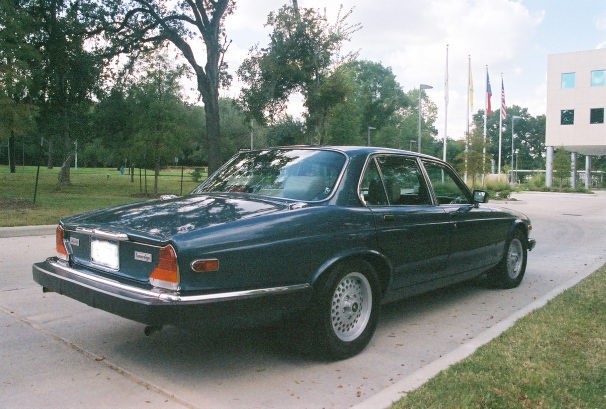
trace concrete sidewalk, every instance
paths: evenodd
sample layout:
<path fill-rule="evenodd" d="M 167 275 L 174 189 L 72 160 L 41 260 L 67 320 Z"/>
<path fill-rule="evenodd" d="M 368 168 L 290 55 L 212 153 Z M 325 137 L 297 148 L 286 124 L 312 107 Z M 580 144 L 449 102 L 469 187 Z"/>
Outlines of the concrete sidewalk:
<path fill-rule="evenodd" d="M 31 236 L 54 235 L 57 225 L 54 225 L 25 226 L 9 227 L 0 227 L 0 238 L 1 238 Z"/>

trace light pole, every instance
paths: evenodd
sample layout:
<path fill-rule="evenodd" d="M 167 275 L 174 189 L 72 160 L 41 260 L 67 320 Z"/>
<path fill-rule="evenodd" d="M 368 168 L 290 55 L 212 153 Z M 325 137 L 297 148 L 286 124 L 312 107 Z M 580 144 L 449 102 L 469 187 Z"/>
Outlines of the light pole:
<path fill-rule="evenodd" d="M 512 134 L 511 141 L 512 139 L 511 154 L 511 183 L 513 184 L 515 179 L 514 176 L 514 121 L 517 119 L 521 119 L 521 117 L 519 116 L 514 116 L 516 115 L 512 116 Z"/>
<path fill-rule="evenodd" d="M 433 87 L 429 85 L 425 84 L 420 84 L 419 90 L 418 111 L 418 135 L 417 148 L 419 153 L 421 153 L 421 137 L 422 117 L 422 100 L 423 90 L 426 89 L 432 89 Z"/>
<path fill-rule="evenodd" d="M 371 126 L 368 126 L 367 131 L 367 146 L 370 146 L 370 142 L 371 130 L 376 130 L 376 128 Z"/>

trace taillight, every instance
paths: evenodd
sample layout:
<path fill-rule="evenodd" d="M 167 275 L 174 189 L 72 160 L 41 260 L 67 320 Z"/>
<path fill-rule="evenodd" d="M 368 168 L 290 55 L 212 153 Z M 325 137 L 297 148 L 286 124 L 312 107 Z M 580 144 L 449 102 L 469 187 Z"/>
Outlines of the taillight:
<path fill-rule="evenodd" d="M 170 244 L 161 248 L 159 252 L 159 260 L 149 279 L 150 284 L 156 287 L 159 287 L 171 290 L 179 290 L 179 276 L 176 253 L 174 249 Z"/>
<path fill-rule="evenodd" d="M 58 225 L 57 229 L 56 230 L 56 249 L 57 257 L 63 260 L 67 261 L 68 259 L 68 254 L 67 249 L 65 245 L 64 238 L 64 230 L 61 225 Z"/>

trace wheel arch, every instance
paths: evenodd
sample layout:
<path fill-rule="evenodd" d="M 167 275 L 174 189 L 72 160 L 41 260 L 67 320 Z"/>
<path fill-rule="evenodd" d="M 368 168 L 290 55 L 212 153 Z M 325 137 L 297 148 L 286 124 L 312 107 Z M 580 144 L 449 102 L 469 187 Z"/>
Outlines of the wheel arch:
<path fill-rule="evenodd" d="M 352 250 L 336 255 L 322 264 L 314 273 L 311 280 L 311 285 L 315 287 L 320 280 L 335 266 L 343 262 L 347 262 L 358 259 L 364 260 L 373 267 L 377 275 L 380 285 L 381 294 L 384 295 L 391 282 L 392 274 L 392 266 L 389 260 L 381 253 L 375 250 L 367 249 L 352 249 Z"/>
<path fill-rule="evenodd" d="M 520 232 L 524 235 L 525 239 L 523 244 L 526 248 L 526 243 L 528 239 L 529 235 L 528 227 L 526 223 L 525 224 L 523 220 L 517 219 L 516 219 L 512 225 L 509 232 L 508 233 L 508 238 L 507 236 L 508 241 L 512 239 L 513 238 L 515 233 L 519 231 Z"/>

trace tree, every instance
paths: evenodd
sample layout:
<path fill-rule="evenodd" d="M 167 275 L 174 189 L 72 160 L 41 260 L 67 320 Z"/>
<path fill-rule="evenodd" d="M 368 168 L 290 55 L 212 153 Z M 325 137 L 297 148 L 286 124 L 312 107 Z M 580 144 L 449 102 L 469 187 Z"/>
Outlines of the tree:
<path fill-rule="evenodd" d="M 204 104 L 209 170 L 215 171 L 222 162 L 221 149 L 220 126 L 219 86 L 230 81 L 225 73 L 226 65 L 222 59 L 228 47 L 223 23 L 226 16 L 232 13 L 235 2 L 228 0 L 207 0 L 167 2 L 156 0 L 112 0 L 100 4 L 101 13 L 91 14 L 92 18 L 101 19 L 101 26 L 113 41 L 114 53 L 119 51 L 128 53 L 150 47 L 157 47 L 167 40 L 177 48 L 194 71 L 197 82 L 197 88 Z M 198 42 L 204 43 L 206 54 L 205 61 L 199 61 L 194 50 Z"/>
<path fill-rule="evenodd" d="M 32 42 L 31 34 L 34 30 L 35 20 L 32 11 L 32 4 L 25 1 L 0 0 L 0 141 L 8 140 L 10 172 L 15 174 L 15 141 L 17 137 L 22 137 L 35 128 L 35 118 L 37 114 L 37 109 L 32 103 L 31 87 L 33 79 L 33 66 L 39 61 L 40 55 Z"/>
<path fill-rule="evenodd" d="M 483 128 L 474 127 L 471 132 L 467 136 L 467 140 L 468 152 L 461 152 L 455 159 L 460 163 L 464 163 L 466 160 L 467 166 L 467 173 L 472 177 L 472 187 L 476 187 L 476 178 L 480 175 L 484 174 L 490 157 L 487 153 L 485 156 L 484 152 L 486 145 L 484 141 Z"/>
<path fill-rule="evenodd" d="M 185 107 L 179 95 L 180 87 L 178 81 L 182 73 L 179 67 L 173 67 L 168 60 L 156 56 L 154 63 L 155 67 L 147 72 L 143 78 L 129 90 L 129 101 L 133 111 L 132 129 L 134 134 L 129 143 L 128 149 L 124 151 L 124 157 L 129 156 L 136 159 L 138 163 L 151 166 L 154 170 L 154 194 L 158 194 L 158 180 L 161 168 L 180 154 L 180 136 L 183 132 L 182 125 L 186 116 Z"/>
<path fill-rule="evenodd" d="M 515 120 L 514 129 L 514 142 L 515 150 L 518 150 L 518 157 L 520 166 L 529 169 L 533 169 L 544 168 L 545 164 L 544 156 L 545 148 L 545 115 L 541 115 L 534 117 L 529 113 L 527 108 L 522 108 L 515 105 L 506 109 L 507 119 L 503 121 L 502 140 L 502 163 L 507 164 L 511 163 L 511 150 L 512 124 L 511 119 L 515 116 L 520 118 Z M 499 120 L 500 112 L 497 110 L 488 116 L 487 127 L 487 152 L 494 157 L 498 157 L 498 148 Z M 476 127 L 483 128 L 484 118 L 484 110 L 479 110 L 474 116 L 474 123 Z"/>
<path fill-rule="evenodd" d="M 554 177 L 559 178 L 560 184 L 560 190 L 562 190 L 564 186 L 564 181 L 570 176 L 571 168 L 571 162 L 569 153 L 562 147 L 557 149 L 554 156 L 553 165 Z"/>
<path fill-rule="evenodd" d="M 29 34 L 39 36 L 37 47 L 41 54 L 40 66 L 34 71 L 34 92 L 37 104 L 40 108 L 39 129 L 49 142 L 53 141 L 58 142 L 62 153 L 62 165 L 58 177 L 58 186 L 70 184 L 70 167 L 74 153 L 74 141 L 85 139 L 89 132 L 87 116 L 91 109 L 93 96 L 97 92 L 100 82 L 100 74 L 103 62 L 101 56 L 94 51 L 85 51 L 85 42 L 90 37 L 81 18 L 81 5 L 79 1 L 57 0 L 42 0 L 34 11 L 40 19 L 40 25 L 34 33 Z M 53 163 L 49 160 L 49 167 Z"/>
<path fill-rule="evenodd" d="M 316 10 L 308 8 L 299 9 L 296 0 L 292 6 L 285 6 L 268 16 L 267 25 L 272 27 L 269 46 L 261 49 L 255 48 L 251 49 L 251 55 L 238 70 L 238 75 L 245 84 L 240 101 L 250 116 L 260 123 L 274 122 L 277 114 L 283 113 L 289 97 L 297 92 L 303 95 L 307 122 L 308 133 L 315 135 L 318 142 L 322 142 L 326 136 L 326 123 L 331 108 L 343 101 L 346 94 L 346 79 L 333 70 L 342 62 L 338 55 L 342 43 L 350 38 L 351 33 L 358 29 L 359 25 L 348 25 L 346 21 L 351 12 L 342 13 L 341 9 L 335 23 L 331 24 Z"/>

